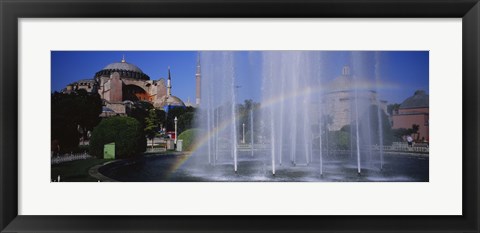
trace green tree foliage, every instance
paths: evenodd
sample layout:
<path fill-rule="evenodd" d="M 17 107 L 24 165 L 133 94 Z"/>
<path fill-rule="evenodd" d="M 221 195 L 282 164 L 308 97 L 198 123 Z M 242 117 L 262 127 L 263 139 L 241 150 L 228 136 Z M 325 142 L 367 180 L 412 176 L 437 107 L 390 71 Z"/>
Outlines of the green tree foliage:
<path fill-rule="evenodd" d="M 164 127 L 167 117 L 166 112 L 164 110 L 160 109 L 155 109 L 155 111 L 157 115 L 158 122 L 162 128 L 163 127 Z"/>
<path fill-rule="evenodd" d="M 385 112 L 381 109 L 379 109 L 376 105 L 372 105 L 370 108 L 370 129 L 372 140 L 372 144 L 380 145 L 380 131 L 383 135 L 382 136 L 384 146 L 385 145 L 391 145 L 393 141 L 392 126 L 388 117 Z M 379 114 L 380 116 L 380 122 L 379 119 Z M 381 123 L 381 125 L 378 124 Z"/>
<path fill-rule="evenodd" d="M 84 90 L 80 90 L 67 94 L 55 92 L 51 95 L 51 115 L 51 127 L 52 129 L 51 140 L 57 140 L 59 143 L 61 152 L 68 152 L 75 149 L 78 145 L 81 136 L 87 139 L 87 132 L 92 130 L 100 121 L 100 115 L 102 111 L 102 102 L 100 96 L 96 93 L 88 93 Z"/>
<path fill-rule="evenodd" d="M 260 108 L 260 103 L 257 103 L 250 99 L 246 99 L 243 104 L 237 104 L 236 109 L 238 120 L 237 130 L 238 136 L 237 138 L 241 139 L 243 134 L 242 129 L 244 123 L 245 125 L 245 132 L 246 142 L 250 143 L 251 137 L 251 122 L 250 118 L 251 116 L 250 112 L 253 111 L 252 113 L 254 120 L 253 124 L 253 128 L 254 140 L 258 140 L 256 136 L 258 136 L 260 132 L 261 126 L 260 121 L 255 119 L 259 119 L 259 113 L 258 109 Z"/>
<path fill-rule="evenodd" d="M 77 99 L 78 103 L 77 107 L 79 112 L 80 112 L 80 116 L 78 116 L 78 121 L 80 126 L 85 130 L 82 131 L 86 134 L 87 131 L 91 131 L 101 121 L 99 116 L 102 112 L 102 101 L 100 95 L 97 93 L 88 93 L 84 90 L 77 90 Z"/>
<path fill-rule="evenodd" d="M 393 141 L 396 141 L 394 135 L 395 131 L 393 131 L 388 118 L 384 111 L 378 109 L 377 105 L 371 105 L 368 112 L 364 113 L 360 118 L 358 128 L 360 132 L 360 144 L 365 145 L 369 144 L 376 145 L 380 145 L 380 133 L 382 133 L 383 145 L 391 145 Z M 354 120 L 352 125 L 346 125 L 341 128 L 340 131 L 333 131 L 328 133 L 326 139 L 322 140 L 327 140 L 324 145 L 328 145 L 330 148 L 339 149 L 350 149 L 351 146 L 355 146 L 357 141 L 356 138 L 356 126 Z M 368 133 L 370 133 L 370 137 L 367 138 Z M 381 118 L 379 122 L 379 114 Z"/>
<path fill-rule="evenodd" d="M 350 139 L 351 141 L 351 136 L 349 131 L 340 130 L 338 131 L 323 131 L 322 134 L 322 146 L 323 150 L 346 150 L 350 149 L 351 145 Z M 313 147 L 318 148 L 319 148 L 320 144 L 320 139 L 318 136 L 313 139 Z"/>
<path fill-rule="evenodd" d="M 145 120 L 148 116 L 151 109 L 155 109 L 151 103 L 144 101 L 136 101 L 131 105 L 127 108 L 127 112 L 126 112 L 128 116 L 134 118 L 141 124 L 144 129 L 145 127 Z"/>
<path fill-rule="evenodd" d="M 194 124 L 194 119 L 195 115 L 194 112 L 185 112 L 184 114 L 180 115 L 180 117 L 178 119 L 178 126 L 177 124 L 179 134 L 185 131 L 186 130 L 193 128 Z"/>
<path fill-rule="evenodd" d="M 369 112 L 365 112 L 359 119 L 359 132 L 361 132 L 360 139 L 360 144 L 365 145 L 370 143 L 373 145 L 380 145 L 380 133 L 382 133 L 383 145 L 391 145 L 393 141 L 396 141 L 394 136 L 390 122 L 388 117 L 383 110 L 379 110 L 376 105 L 370 105 Z M 343 126 L 340 131 L 347 132 L 351 136 L 351 140 L 356 144 L 356 134 L 355 132 L 356 128 L 355 121 L 352 121 L 353 124 Z M 370 138 L 364 137 L 370 133 Z M 381 121 L 379 120 L 379 112 Z M 381 122 L 380 128 L 379 126 L 380 121 Z"/>
<path fill-rule="evenodd" d="M 155 110 L 156 109 L 150 109 L 148 115 L 144 120 L 145 122 L 144 131 L 148 139 L 150 139 L 152 143 L 151 142 L 152 149 L 153 147 L 153 139 L 155 138 L 156 134 L 159 130 L 159 121 L 157 113 Z"/>
<path fill-rule="evenodd" d="M 190 150 L 194 149 L 195 144 L 197 143 L 200 135 L 202 135 L 200 129 L 198 129 L 192 128 L 194 129 L 189 129 L 184 131 L 178 136 L 178 140 L 183 140 L 183 150 L 188 151 L 192 151 Z"/>
<path fill-rule="evenodd" d="M 404 141 L 404 136 L 409 135 L 415 134 L 416 136 L 415 140 L 419 141 L 418 134 L 418 133 L 420 126 L 416 124 L 414 124 L 413 123 L 412 128 L 405 129 L 407 128 L 392 129 L 392 134 L 395 142 L 396 141 Z"/>
<path fill-rule="evenodd" d="M 400 128 L 398 129 L 392 129 L 393 141 L 401 141 L 405 140 L 402 138 L 407 135 L 410 135 L 412 131 L 411 129 Z"/>
<path fill-rule="evenodd" d="M 419 139 L 419 135 L 418 130 L 419 132 L 420 126 L 417 124 L 413 124 L 411 130 L 412 130 L 412 134 L 414 134 L 416 138 L 415 139 L 417 142 Z"/>
<path fill-rule="evenodd" d="M 175 127 L 174 122 L 175 117 L 177 117 L 177 120 L 179 120 L 180 116 L 186 113 L 191 113 L 195 114 L 195 109 L 192 107 L 188 107 L 184 108 L 171 108 L 167 114 L 167 118 L 165 124 L 167 131 L 174 131 Z M 176 126 L 179 127 L 179 125 Z"/>
<path fill-rule="evenodd" d="M 127 158 L 135 156 L 145 151 L 146 147 L 146 139 L 143 128 L 139 122 L 135 118 L 129 117 L 116 116 L 102 120 L 98 126 L 94 128 L 90 142 L 90 146 L 89 150 L 92 155 L 102 158 L 103 154 L 104 145 L 113 142 L 115 143 L 115 148 L 116 158 Z"/>
<path fill-rule="evenodd" d="M 156 133 L 165 125 L 166 118 L 166 114 L 164 110 L 155 108 L 151 103 L 144 101 L 138 101 L 133 103 L 127 107 L 127 116 L 134 118 L 141 124 L 144 129 L 146 134 L 151 141 L 154 138 Z M 152 143 L 153 146 L 153 140 Z"/>
<path fill-rule="evenodd" d="M 350 149 L 351 145 L 350 139 L 350 133 L 342 131 L 332 131 L 328 133 L 328 142 L 327 142 L 330 149 L 341 150 L 346 150 Z"/>

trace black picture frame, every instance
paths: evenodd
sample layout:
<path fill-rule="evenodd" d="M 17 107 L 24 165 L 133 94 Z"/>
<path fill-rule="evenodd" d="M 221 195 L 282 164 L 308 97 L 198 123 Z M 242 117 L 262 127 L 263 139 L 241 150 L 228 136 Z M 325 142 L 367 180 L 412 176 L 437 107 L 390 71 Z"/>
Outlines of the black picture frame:
<path fill-rule="evenodd" d="M 2 232 L 253 232 L 432 232 L 479 232 L 479 190 L 478 127 L 479 81 L 480 6 L 477 0 L 283 0 L 145 0 L 141 1 L 129 0 L 118 1 L 70 0 L 0 0 L 1 32 L 0 122 L 0 209 L 0 228 Z M 30 216 L 18 215 L 18 117 L 18 18 L 70 18 L 195 17 L 310 17 L 314 18 L 319 17 L 427 18 L 462 18 L 462 45 L 463 73 L 462 77 L 463 119 L 462 127 L 463 147 L 463 193 L 463 216 Z"/>

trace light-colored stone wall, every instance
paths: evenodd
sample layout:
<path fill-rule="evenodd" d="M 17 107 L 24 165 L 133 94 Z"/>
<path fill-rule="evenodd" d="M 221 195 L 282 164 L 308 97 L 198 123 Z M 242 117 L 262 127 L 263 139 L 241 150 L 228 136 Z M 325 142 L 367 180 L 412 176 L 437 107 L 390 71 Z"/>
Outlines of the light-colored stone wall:
<path fill-rule="evenodd" d="M 351 112 L 350 108 L 351 104 L 350 100 L 351 96 L 350 93 L 345 91 L 346 92 L 338 92 L 330 94 L 325 96 L 326 97 L 324 105 L 325 109 L 324 110 L 324 114 L 330 117 L 331 121 L 329 126 L 329 130 L 334 130 L 332 131 L 340 130 L 344 125 L 350 124 Z"/>
<path fill-rule="evenodd" d="M 343 126 L 351 124 L 352 120 L 352 117 L 355 113 L 353 108 L 356 95 L 357 99 L 357 104 L 360 106 L 358 110 L 359 110 L 358 115 L 361 116 L 368 110 L 370 105 L 378 105 L 377 96 L 376 92 L 368 91 L 361 91 L 356 93 L 352 91 L 339 91 L 337 92 L 333 92 L 325 95 L 323 102 L 323 114 L 330 117 L 331 123 L 329 126 L 329 130 L 334 131 L 340 130 Z M 386 103 L 381 104 L 380 108 L 386 113 Z"/>
<path fill-rule="evenodd" d="M 126 108 L 124 104 L 122 103 L 108 103 L 107 102 L 106 107 L 111 109 L 111 110 L 115 111 L 115 113 L 122 115 L 126 114 Z"/>
<path fill-rule="evenodd" d="M 164 79 L 162 79 L 157 82 L 155 96 L 156 94 L 156 98 L 154 98 L 154 106 L 157 107 L 163 107 L 164 103 L 165 103 L 167 91 L 166 84 Z"/>

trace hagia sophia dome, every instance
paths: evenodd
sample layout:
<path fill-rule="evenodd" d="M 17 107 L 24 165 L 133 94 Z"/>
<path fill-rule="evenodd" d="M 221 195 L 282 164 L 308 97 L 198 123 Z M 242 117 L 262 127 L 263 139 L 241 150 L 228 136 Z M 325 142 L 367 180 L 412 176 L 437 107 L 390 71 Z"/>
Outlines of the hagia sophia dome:
<path fill-rule="evenodd" d="M 129 63 L 126 62 L 125 58 L 122 58 L 121 62 L 117 62 L 109 64 L 95 74 L 95 78 L 102 77 L 106 77 L 105 76 L 109 77 L 112 73 L 117 72 L 120 74 L 121 78 L 127 78 L 141 80 L 150 80 L 150 77 L 141 70 L 140 68 L 133 64 Z"/>

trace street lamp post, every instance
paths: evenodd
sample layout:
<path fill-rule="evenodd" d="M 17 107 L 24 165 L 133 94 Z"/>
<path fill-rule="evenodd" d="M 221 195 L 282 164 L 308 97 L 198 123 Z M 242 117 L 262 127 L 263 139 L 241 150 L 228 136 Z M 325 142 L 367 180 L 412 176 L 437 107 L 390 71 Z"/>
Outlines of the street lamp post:
<path fill-rule="evenodd" d="M 245 123 L 243 123 L 243 132 L 242 143 L 245 144 Z"/>
<path fill-rule="evenodd" d="M 177 142 L 177 137 L 178 139 L 177 130 L 177 124 L 178 120 L 176 116 L 174 119 L 175 127 L 175 140 L 174 141 L 176 146 Z"/>

